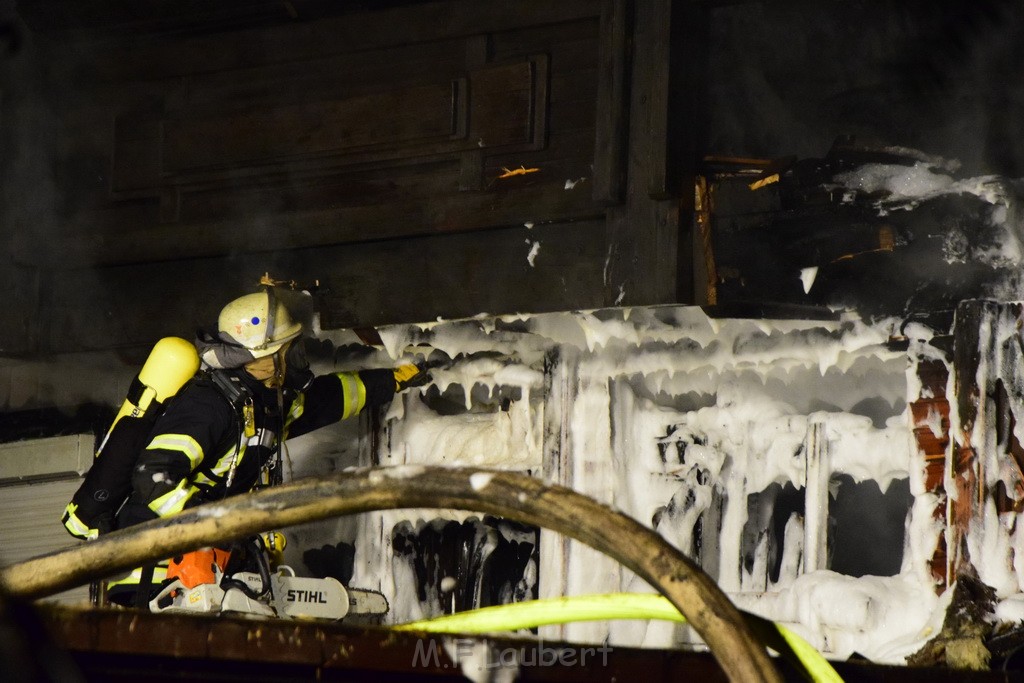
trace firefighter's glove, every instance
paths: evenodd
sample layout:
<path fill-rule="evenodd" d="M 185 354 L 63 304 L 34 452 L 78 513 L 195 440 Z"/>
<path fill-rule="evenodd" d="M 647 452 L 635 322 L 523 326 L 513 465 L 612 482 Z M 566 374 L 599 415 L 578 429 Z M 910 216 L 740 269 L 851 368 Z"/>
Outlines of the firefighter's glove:
<path fill-rule="evenodd" d="M 400 392 L 410 388 L 422 386 L 430 382 L 431 376 L 429 372 L 420 366 L 413 364 L 406 364 L 398 366 L 393 370 L 396 384 L 396 392 Z"/>

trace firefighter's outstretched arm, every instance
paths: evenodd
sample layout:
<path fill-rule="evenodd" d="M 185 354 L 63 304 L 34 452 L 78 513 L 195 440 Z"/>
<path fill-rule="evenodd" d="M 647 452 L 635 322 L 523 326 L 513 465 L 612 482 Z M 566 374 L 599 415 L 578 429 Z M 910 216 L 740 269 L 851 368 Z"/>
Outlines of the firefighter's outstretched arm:
<path fill-rule="evenodd" d="M 293 404 L 289 417 L 288 438 L 298 436 L 335 422 L 355 416 L 367 408 L 374 408 L 387 404 L 397 392 L 413 386 L 420 386 L 429 379 L 429 374 L 412 364 L 393 369 L 389 368 L 363 370 L 358 372 L 339 372 L 317 376 Z"/>

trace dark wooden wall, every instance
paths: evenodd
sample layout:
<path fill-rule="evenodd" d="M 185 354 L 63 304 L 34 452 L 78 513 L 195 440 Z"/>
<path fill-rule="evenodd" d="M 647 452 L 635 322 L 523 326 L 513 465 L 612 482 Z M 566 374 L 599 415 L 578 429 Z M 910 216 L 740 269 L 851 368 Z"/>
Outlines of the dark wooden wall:
<path fill-rule="evenodd" d="M 0 286 L 0 356 L 147 345 L 158 335 L 191 333 L 193 325 L 211 320 L 225 300 L 250 289 L 263 272 L 306 283 L 319 279 L 322 323 L 330 328 L 477 315 L 713 300 L 715 270 L 709 240 L 699 240 L 694 268 L 691 172 L 705 156 L 814 159 L 828 155 L 840 138 L 871 147 L 910 147 L 963 161 L 963 174 L 1019 176 L 1024 165 L 1024 95 L 1016 77 L 1024 64 L 1024 5 L 1016 0 L 935 3 L 688 0 L 221 0 L 211 3 L 170 0 L 27 0 L 0 2 Z M 720 233 L 732 252 L 760 259 L 760 243 Z M 743 296 L 778 301 L 776 282 L 749 288 Z M 816 239 L 843 228 L 831 214 Z M 505 170 L 536 169 L 500 179 Z"/>
<path fill-rule="evenodd" d="M 261 273 L 305 283 L 317 280 L 321 324 L 326 329 L 492 314 L 690 301 L 689 201 L 692 194 L 679 153 L 692 148 L 692 122 L 680 108 L 681 49 L 673 46 L 687 19 L 675 0 L 558 0 L 395 2 L 342 11 L 343 3 L 227 2 L 218 13 L 172 3 L 112 4 L 105 14 L 59 0 L 22 5 L 26 45 L 9 60 L 21 80 L 7 82 L 5 108 L 21 107 L 3 141 L 16 152 L 34 144 L 40 163 L 19 174 L 8 161 L 7 202 L 28 201 L 35 209 L 6 207 L 12 261 L 4 278 L 15 290 L 22 333 L 0 338 L 2 351 L 28 353 L 146 345 L 162 334 L 190 335 L 196 324 L 212 321 L 223 302 L 254 287 Z"/>

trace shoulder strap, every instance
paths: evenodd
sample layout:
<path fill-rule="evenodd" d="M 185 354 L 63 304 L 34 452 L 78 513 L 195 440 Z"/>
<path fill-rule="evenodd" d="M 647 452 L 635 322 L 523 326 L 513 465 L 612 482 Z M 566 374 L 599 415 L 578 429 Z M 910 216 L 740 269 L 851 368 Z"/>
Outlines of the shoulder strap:
<path fill-rule="evenodd" d="M 206 372 L 205 376 L 236 411 L 239 411 L 246 402 L 251 400 L 251 391 L 242 383 L 240 379 L 228 373 L 216 370 Z"/>
<path fill-rule="evenodd" d="M 238 455 L 244 447 L 244 441 L 255 434 L 252 393 L 245 385 L 240 378 L 231 373 L 216 369 L 212 369 L 204 373 L 201 380 L 213 385 L 229 404 L 232 408 L 236 418 L 237 434 L 235 453 L 225 480 L 226 486 L 224 490 L 224 496 L 233 483 L 238 462 Z"/>

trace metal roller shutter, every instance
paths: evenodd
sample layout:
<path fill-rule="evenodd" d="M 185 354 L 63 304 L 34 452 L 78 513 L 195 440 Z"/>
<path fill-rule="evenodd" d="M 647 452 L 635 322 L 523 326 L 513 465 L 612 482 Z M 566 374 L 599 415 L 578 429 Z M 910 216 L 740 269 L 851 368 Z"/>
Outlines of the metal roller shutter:
<path fill-rule="evenodd" d="M 5 566 L 36 556 L 80 543 L 66 532 L 61 522 L 62 511 L 80 483 L 81 461 L 91 457 L 92 434 L 32 440 L 0 445 L 0 566 Z M 82 586 L 45 599 L 65 603 L 88 603 L 88 586 Z"/>

